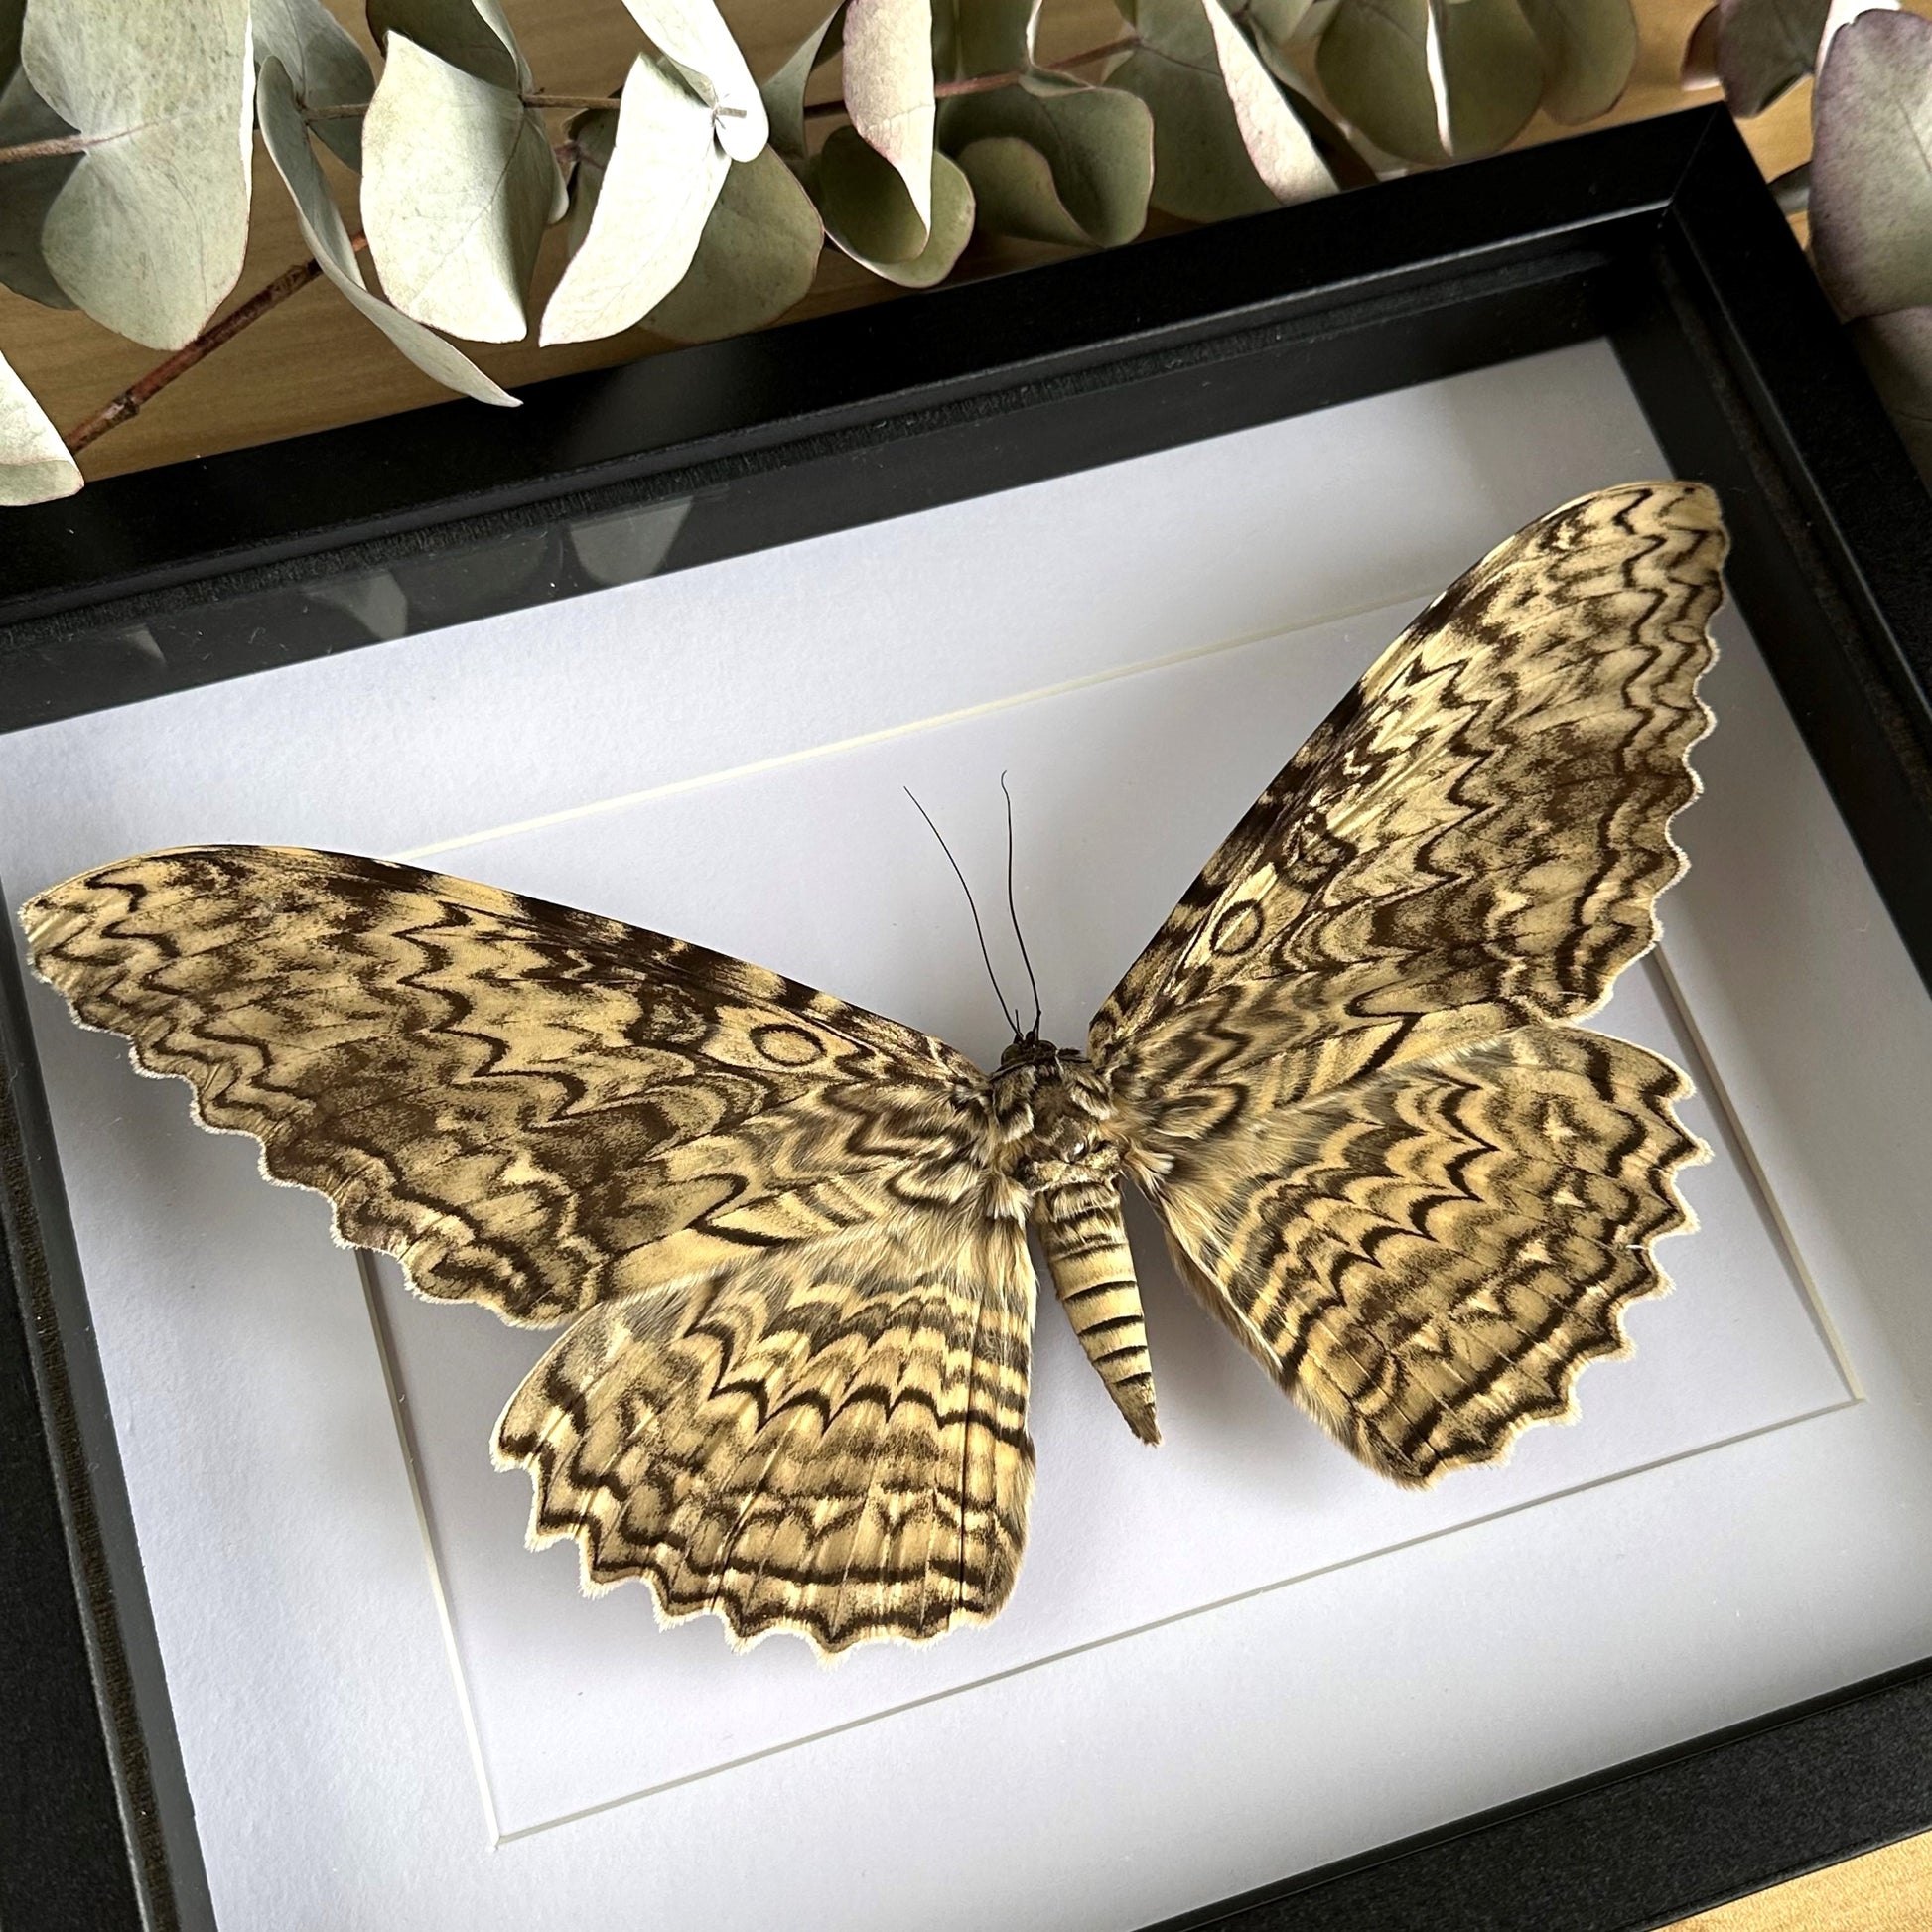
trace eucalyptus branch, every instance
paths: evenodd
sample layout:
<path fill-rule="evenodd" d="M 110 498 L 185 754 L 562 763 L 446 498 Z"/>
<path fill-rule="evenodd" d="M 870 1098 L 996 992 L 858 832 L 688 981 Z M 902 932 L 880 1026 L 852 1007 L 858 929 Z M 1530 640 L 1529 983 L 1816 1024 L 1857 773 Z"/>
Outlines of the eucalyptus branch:
<path fill-rule="evenodd" d="M 221 345 L 319 277 L 322 270 L 313 258 L 290 268 L 97 410 L 63 438 L 69 451 L 76 454 L 111 429 L 133 417 L 160 392 Z M 366 244 L 359 233 L 352 241 L 358 249 Z"/>
<path fill-rule="evenodd" d="M 1016 69 L 961 80 L 936 83 L 932 89 L 935 100 L 964 96 L 996 90 L 1023 80 L 1028 70 Z M 1063 73 L 1136 48 L 1142 43 L 1138 35 L 1130 35 L 1055 62 L 1038 64 L 1032 71 Z M 802 113 L 807 120 L 839 115 L 847 111 L 843 96 L 805 105 Z"/>
<path fill-rule="evenodd" d="M 531 90 L 518 96 L 525 106 L 541 109 L 580 110 L 619 110 L 622 101 L 617 96 L 558 94 Z M 932 89 L 935 100 L 986 92 L 1017 83 L 1025 77 L 1025 70 L 1018 69 L 953 81 L 937 82 Z M 1139 47 L 1140 36 L 1130 35 L 1058 61 L 1041 64 L 1032 70 L 1063 73 Z M 368 110 L 368 103 L 305 106 L 304 115 L 308 121 L 362 117 Z M 805 106 L 806 119 L 823 118 L 847 112 L 843 95 Z M 56 141 L 14 150 L 0 150 L 0 161 L 36 153 L 72 151 L 69 146 Z M 743 109 L 719 108 L 718 113 L 735 117 L 743 114 Z"/>
<path fill-rule="evenodd" d="M 100 138 L 70 134 L 0 148 L 0 164 L 82 153 L 100 144 Z"/>
<path fill-rule="evenodd" d="M 526 107 L 560 109 L 618 109 L 621 103 L 617 96 L 560 94 L 532 91 L 519 94 L 519 98 Z M 368 112 L 369 102 L 305 105 L 304 116 L 309 122 L 348 118 L 361 118 Z"/>

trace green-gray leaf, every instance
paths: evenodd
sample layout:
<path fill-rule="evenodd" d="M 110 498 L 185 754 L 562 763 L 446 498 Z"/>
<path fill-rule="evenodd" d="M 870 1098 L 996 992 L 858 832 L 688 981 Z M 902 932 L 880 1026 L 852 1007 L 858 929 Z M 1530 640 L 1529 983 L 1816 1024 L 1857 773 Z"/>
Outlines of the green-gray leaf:
<path fill-rule="evenodd" d="M 394 31 L 476 78 L 519 92 L 531 88 L 532 72 L 496 0 L 368 0 L 367 13 L 370 29 L 381 44 Z"/>
<path fill-rule="evenodd" d="M 1820 279 L 1842 315 L 1849 318 L 1932 305 L 1932 23 L 1900 12 L 1873 12 L 1857 18 L 1836 35 L 1814 94 L 1814 148 L 1811 169 L 1810 214 L 1812 254 Z"/>
<path fill-rule="evenodd" d="M 1515 136 L 1535 113 L 1544 82 L 1544 58 L 1538 38 L 1515 0 L 1343 0 L 1318 45 L 1317 68 L 1322 84 L 1338 111 L 1375 146 L 1404 160 L 1427 165 L 1494 152 Z"/>
<path fill-rule="evenodd" d="M 760 84 L 759 91 L 767 113 L 770 145 L 791 162 L 802 164 L 806 154 L 804 99 L 811 72 L 841 50 L 845 1 L 841 1 L 805 38 L 775 72 Z"/>
<path fill-rule="evenodd" d="M 1631 0 L 1520 0 L 1521 7 L 1542 49 L 1545 70 L 1541 105 L 1555 120 L 1572 125 L 1599 117 L 1614 105 L 1628 83 L 1638 50 L 1637 24 Z"/>
<path fill-rule="evenodd" d="M 1283 51 L 1293 46 L 1315 39 L 1325 27 L 1335 8 L 1338 0 L 1249 0 L 1244 17 L 1254 30 L 1258 41 Z"/>
<path fill-rule="evenodd" d="M 1057 82 L 1046 76 L 1031 76 L 1010 86 L 948 99 L 942 106 L 938 129 L 943 149 L 957 160 L 972 184 L 981 229 L 1066 244 L 1112 246 L 1131 239 L 1144 228 L 1154 170 L 1153 120 L 1145 101 L 1123 90 Z"/>
<path fill-rule="evenodd" d="M 944 48 L 949 78 L 961 78 L 1028 71 L 1035 66 L 1035 37 L 1042 0 L 934 0 L 935 47 Z"/>
<path fill-rule="evenodd" d="M 1108 83 L 1141 97 L 1152 113 L 1154 139 L 1153 205 L 1184 218 L 1212 221 L 1330 192 L 1334 185 L 1305 129 L 1258 56 L 1217 0 L 1139 0 L 1130 7 L 1144 43 L 1108 75 Z"/>
<path fill-rule="evenodd" d="M 715 137 L 713 110 L 676 73 L 641 54 L 634 60 L 622 91 L 615 138 L 581 242 L 546 307 L 539 335 L 543 343 L 591 340 L 613 335 L 636 322 L 676 286 L 689 267 L 731 163 Z"/>
<path fill-rule="evenodd" d="M 73 302 L 110 329 L 156 348 L 176 348 L 193 339 L 239 276 L 247 237 L 251 160 L 252 86 L 247 0 L 33 0 L 23 31 L 22 59 L 30 83 L 51 109 L 92 142 L 47 210 L 41 239 L 48 268 Z"/>
<path fill-rule="evenodd" d="M 1927 483 L 1932 485 L 1932 306 L 1924 306 L 1854 322 L 1850 331 L 1877 390 Z"/>
<path fill-rule="evenodd" d="M 897 171 L 849 126 L 833 130 L 808 174 L 808 185 L 814 183 L 827 234 L 851 257 L 886 279 L 909 288 L 928 288 L 949 273 L 971 236 L 976 207 L 968 178 L 949 158 L 934 150 L 929 188 L 930 223 L 921 221 Z"/>
<path fill-rule="evenodd" d="M 764 106 L 739 47 L 712 0 L 625 0 L 625 5 L 667 61 L 715 111 L 717 140 L 727 155 L 735 161 L 749 162 L 766 146 L 768 125 Z"/>
<path fill-rule="evenodd" d="M 79 161 L 78 155 L 67 154 L 9 163 L 0 184 L 0 282 L 44 306 L 67 308 L 74 306 L 47 265 L 42 237 L 46 214 Z M 70 135 L 74 129 L 38 97 L 18 64 L 18 20 L 13 37 L 16 57 L 0 89 L 0 146 L 21 145 Z"/>
<path fill-rule="evenodd" d="M 923 230 L 931 226 L 935 110 L 930 0 L 848 0 L 843 28 L 843 75 L 845 106 L 854 130 L 897 171 Z"/>
<path fill-rule="evenodd" d="M 1437 0 L 1435 15 L 1441 53 L 1442 89 L 1446 99 L 1450 154 L 1457 160 L 1496 152 L 1524 128 L 1537 109 L 1544 82 L 1543 54 L 1537 37 L 1516 0 Z"/>
<path fill-rule="evenodd" d="M 1718 0 L 1718 70 L 1729 109 L 1740 118 L 1759 114 L 1813 70 L 1831 0 Z"/>
<path fill-rule="evenodd" d="M 824 227 L 809 196 L 777 153 L 768 147 L 752 162 L 732 164 L 690 267 L 678 286 L 644 318 L 647 328 L 681 342 L 710 341 L 759 328 L 785 313 L 806 295 L 812 284 L 824 241 Z"/>
<path fill-rule="evenodd" d="M 568 248 L 572 255 L 581 249 L 588 234 L 615 144 L 619 110 L 599 108 L 580 112 L 569 124 L 570 141 L 577 157 L 569 181 L 569 213 Z"/>
<path fill-rule="evenodd" d="M 69 495 L 81 487 L 82 478 L 60 436 L 32 394 L 4 358 L 0 360 L 0 504 L 21 505 Z"/>
<path fill-rule="evenodd" d="M 1439 126 L 1437 101 L 1428 67 L 1429 0 L 1342 0 L 1319 41 L 1316 65 L 1322 87 L 1338 112 L 1380 150 L 1407 161 L 1429 165 L 1446 159 Z"/>
<path fill-rule="evenodd" d="M 380 328 L 411 362 L 444 385 L 483 402 L 512 407 L 517 402 L 452 345 L 368 290 L 345 227 L 310 142 L 292 79 L 272 55 L 259 71 L 257 105 L 264 143 L 295 204 L 302 232 L 324 274 L 360 313 Z"/>
<path fill-rule="evenodd" d="M 258 69 L 270 57 L 280 61 L 302 109 L 367 105 L 373 90 L 373 75 L 361 49 L 319 0 L 253 0 L 252 13 L 255 57 Z M 358 116 L 327 116 L 315 122 L 315 133 L 348 166 L 359 171 L 361 164 L 361 122 Z"/>
<path fill-rule="evenodd" d="M 523 299 L 560 183 L 544 125 L 511 90 L 479 79 L 392 30 L 387 39 L 387 61 L 364 124 L 363 223 L 384 289 L 397 308 L 421 323 L 473 341 L 518 341 L 528 332 Z"/>

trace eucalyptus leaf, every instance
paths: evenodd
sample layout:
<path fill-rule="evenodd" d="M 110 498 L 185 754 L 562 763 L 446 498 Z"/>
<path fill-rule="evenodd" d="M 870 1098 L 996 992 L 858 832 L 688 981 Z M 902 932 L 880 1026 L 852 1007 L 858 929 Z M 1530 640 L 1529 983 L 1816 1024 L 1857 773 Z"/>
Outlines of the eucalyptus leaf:
<path fill-rule="evenodd" d="M 1535 113 L 1544 84 L 1544 52 L 1538 36 L 1516 0 L 1342 0 L 1318 46 L 1317 69 L 1322 85 L 1336 109 L 1376 147 L 1409 162 L 1428 165 L 1494 152 L 1515 136 Z"/>
<path fill-rule="evenodd" d="M 1143 43 L 1108 74 L 1108 84 L 1135 94 L 1147 104 L 1153 118 L 1154 206 L 1184 218 L 1210 220 L 1267 209 L 1282 203 L 1332 192 L 1333 184 L 1305 128 L 1251 46 L 1217 0 L 1139 0 L 1131 9 Z"/>
<path fill-rule="evenodd" d="M 254 53 L 258 70 L 269 58 L 279 60 L 302 109 L 366 105 L 373 91 L 374 77 L 362 50 L 319 0 L 252 0 Z M 361 164 L 361 122 L 359 116 L 328 116 L 315 121 L 315 132 L 346 166 L 359 171 Z"/>
<path fill-rule="evenodd" d="M 1439 52 L 1438 127 L 1449 153 L 1458 160 L 1498 151 L 1518 134 L 1536 112 L 1545 81 L 1542 46 L 1516 0 L 1435 0 L 1432 15 Z"/>
<path fill-rule="evenodd" d="M 634 60 L 623 86 L 614 143 L 582 244 L 567 266 L 545 310 L 539 336 L 543 344 L 600 339 L 631 326 L 660 302 L 685 277 L 731 163 L 716 139 L 712 106 L 693 91 L 678 74 L 641 54 Z"/>
<path fill-rule="evenodd" d="M 1819 40 L 1813 70 L 1822 68 L 1837 33 L 1854 20 L 1870 11 L 1898 11 L 1901 0 L 1831 0 Z"/>
<path fill-rule="evenodd" d="M 1269 46 L 1283 52 L 1316 39 L 1325 28 L 1339 0 L 1249 0 L 1242 16 L 1255 33 L 1258 47 L 1265 54 Z M 1275 69 L 1279 77 L 1284 77 L 1279 69 Z"/>
<path fill-rule="evenodd" d="M 1544 72 L 1541 105 L 1555 119 L 1570 126 L 1595 118 L 1608 111 L 1622 95 L 1635 65 L 1638 48 L 1637 22 L 1631 0 L 1518 0 L 1543 53 Z"/>
<path fill-rule="evenodd" d="M 347 232 L 311 144 L 294 83 L 277 58 L 270 56 L 258 74 L 257 110 L 265 147 L 292 197 L 303 235 L 324 274 L 359 312 L 381 329 L 412 363 L 446 386 L 485 403 L 516 407 L 516 401 L 452 345 L 368 290 Z"/>
<path fill-rule="evenodd" d="M 1030 71 L 1035 66 L 1035 43 L 1042 0 L 935 0 L 935 44 L 947 48 L 947 68 L 953 79 Z"/>
<path fill-rule="evenodd" d="M 1813 70 L 1831 0 L 1718 0 L 1717 69 L 1730 111 L 1741 118 L 1758 115 Z"/>
<path fill-rule="evenodd" d="M 71 495 L 82 486 L 82 477 L 53 424 L 11 366 L 0 358 L 0 504 L 16 506 Z"/>
<path fill-rule="evenodd" d="M 1877 390 L 1928 484 L 1932 484 L 1932 306 L 1922 306 L 1855 322 L 1849 331 Z"/>
<path fill-rule="evenodd" d="M 712 0 L 625 0 L 626 7 L 663 55 L 716 113 L 716 136 L 725 153 L 734 161 L 749 162 L 765 147 L 769 130 L 765 109 L 740 48 Z"/>
<path fill-rule="evenodd" d="M 1332 193 L 1334 184 L 1306 130 L 1254 49 L 1230 17 L 1221 0 L 1197 0 L 1202 14 L 1208 23 L 1222 76 L 1247 154 L 1266 187 L 1279 203 L 1290 204 Z"/>
<path fill-rule="evenodd" d="M 588 234 L 615 144 L 619 110 L 600 108 L 582 112 L 569 123 L 570 138 L 577 158 L 568 184 L 570 197 L 568 246 L 572 256 L 581 249 Z"/>
<path fill-rule="evenodd" d="M 1382 151 L 1411 163 L 1434 164 L 1447 159 L 1441 135 L 1436 92 L 1429 69 L 1430 37 L 1429 0 L 1342 0 L 1319 41 L 1315 66 L 1323 90 L 1342 117 Z"/>
<path fill-rule="evenodd" d="M 46 266 L 72 301 L 106 327 L 152 347 L 175 349 L 194 338 L 239 276 L 247 239 L 252 144 L 252 72 L 246 0 L 35 0 L 26 15 L 20 54 L 28 79 L 46 105 L 92 143 L 53 200 L 41 230 Z"/>
<path fill-rule="evenodd" d="M 518 92 L 530 90 L 533 74 L 496 0 L 367 0 L 367 17 L 371 31 L 384 48 L 392 31 L 480 80 Z"/>
<path fill-rule="evenodd" d="M 1050 164 L 1039 150 L 1019 137 L 994 136 L 967 143 L 952 156 L 972 187 L 979 230 L 1073 247 L 1092 245 L 1091 238 L 1065 207 L 1057 192 Z"/>
<path fill-rule="evenodd" d="M 49 307 L 68 308 L 74 306 L 47 264 L 43 241 L 46 214 L 78 163 L 78 154 L 64 154 L 8 163 L 0 180 L 0 281 L 21 295 Z M 70 135 L 74 130 L 36 94 L 16 59 L 0 69 L 7 76 L 0 88 L 0 146 L 22 145 Z M 18 21 L 13 38 L 17 58 Z"/>
<path fill-rule="evenodd" d="M 923 231 L 935 220 L 932 207 L 935 110 L 930 0 L 848 0 L 843 27 L 843 73 L 845 106 L 853 127 L 864 142 L 891 164 L 902 183 Z"/>
<path fill-rule="evenodd" d="M 759 86 L 766 110 L 770 145 L 788 160 L 801 165 L 806 157 L 805 95 L 812 71 L 842 51 L 844 0 L 839 3 L 805 38 L 775 72 Z"/>
<path fill-rule="evenodd" d="M 527 331 L 524 302 L 539 242 L 560 188 L 556 165 L 544 127 L 511 90 L 482 80 L 391 30 L 387 38 L 387 60 L 364 124 L 363 223 L 384 289 L 397 309 L 428 326 L 479 341 L 519 341 Z"/>
<path fill-rule="evenodd" d="M 643 319 L 651 330 L 681 342 L 710 341 L 759 328 L 793 308 L 811 289 L 824 241 L 823 223 L 809 196 L 777 153 L 768 147 L 751 162 L 732 164 L 687 273 L 677 287 Z"/>
<path fill-rule="evenodd" d="M 971 182 L 982 230 L 1069 244 L 1113 246 L 1134 238 L 1145 225 L 1154 170 L 1153 120 L 1145 101 L 1125 90 L 1088 86 L 1033 74 L 1009 86 L 947 99 L 937 123 L 943 149 L 957 161 Z"/>
<path fill-rule="evenodd" d="M 1932 305 L 1932 23 L 1901 12 L 1871 12 L 1854 21 L 1835 38 L 1814 94 L 1814 147 L 1811 167 L 1810 227 L 1813 264 L 1841 315 L 1851 318 Z"/>
<path fill-rule="evenodd" d="M 848 254 L 883 278 L 908 288 L 928 288 L 948 274 L 973 234 L 975 200 L 967 177 L 947 156 L 934 150 L 928 190 L 931 223 L 921 221 L 897 170 L 850 126 L 834 129 L 810 170 L 827 234 Z"/>

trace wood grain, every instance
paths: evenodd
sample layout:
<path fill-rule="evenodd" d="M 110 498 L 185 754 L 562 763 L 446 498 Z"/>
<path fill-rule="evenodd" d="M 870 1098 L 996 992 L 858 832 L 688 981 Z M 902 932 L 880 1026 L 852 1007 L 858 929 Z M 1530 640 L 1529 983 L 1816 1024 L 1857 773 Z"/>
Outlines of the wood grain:
<path fill-rule="evenodd" d="M 1801 1877 L 1725 1906 L 1678 1922 L 1664 1932 L 1922 1932 L 1932 1921 L 1932 1833 L 1927 1833 Z"/>

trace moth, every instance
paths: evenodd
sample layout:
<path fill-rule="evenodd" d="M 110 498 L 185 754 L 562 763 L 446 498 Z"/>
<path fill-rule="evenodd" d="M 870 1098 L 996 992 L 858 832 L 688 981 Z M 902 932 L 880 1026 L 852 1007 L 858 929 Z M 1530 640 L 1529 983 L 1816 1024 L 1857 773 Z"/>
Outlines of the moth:
<path fill-rule="evenodd" d="M 1082 1051 L 1020 1031 L 990 1074 L 938 1039 L 736 958 L 510 893 L 368 858 L 241 845 L 176 849 L 99 866 L 23 908 L 33 964 L 86 1026 L 123 1035 L 140 1069 L 189 1081 L 202 1125 L 256 1136 L 267 1175 L 328 1196 L 338 1239 L 394 1254 L 421 1295 L 484 1304 L 513 1324 L 568 1324 L 504 1409 L 492 1453 L 533 1477 L 532 1544 L 575 1538 L 587 1589 L 643 1578 L 662 1622 L 716 1612 L 737 1644 L 791 1629 L 829 1655 L 865 1639 L 928 1640 L 1006 1604 L 1021 1561 L 1035 1454 L 1027 1428 L 1036 1238 L 1076 1336 L 1135 1435 L 1158 1441 L 1155 1386 L 1120 1191 L 1126 1178 L 1153 1204 L 1183 1279 L 1283 1390 L 1370 1469 L 1409 1487 L 1499 1458 L 1527 1424 L 1568 1415 L 1581 1366 L 1627 1352 L 1623 1311 L 1666 1286 L 1651 1244 L 1691 1223 L 1674 1176 L 1705 1152 L 1673 1111 L 1688 1081 L 1659 1055 L 1579 1025 L 1656 939 L 1655 899 L 1684 867 L 1669 824 L 1699 789 L 1686 757 L 1712 721 L 1698 694 L 1726 538 L 1710 489 L 1668 481 L 1614 487 L 1556 509 L 1504 543 L 1428 608 L 1318 728 L 1234 829 L 1094 1018 Z"/>

